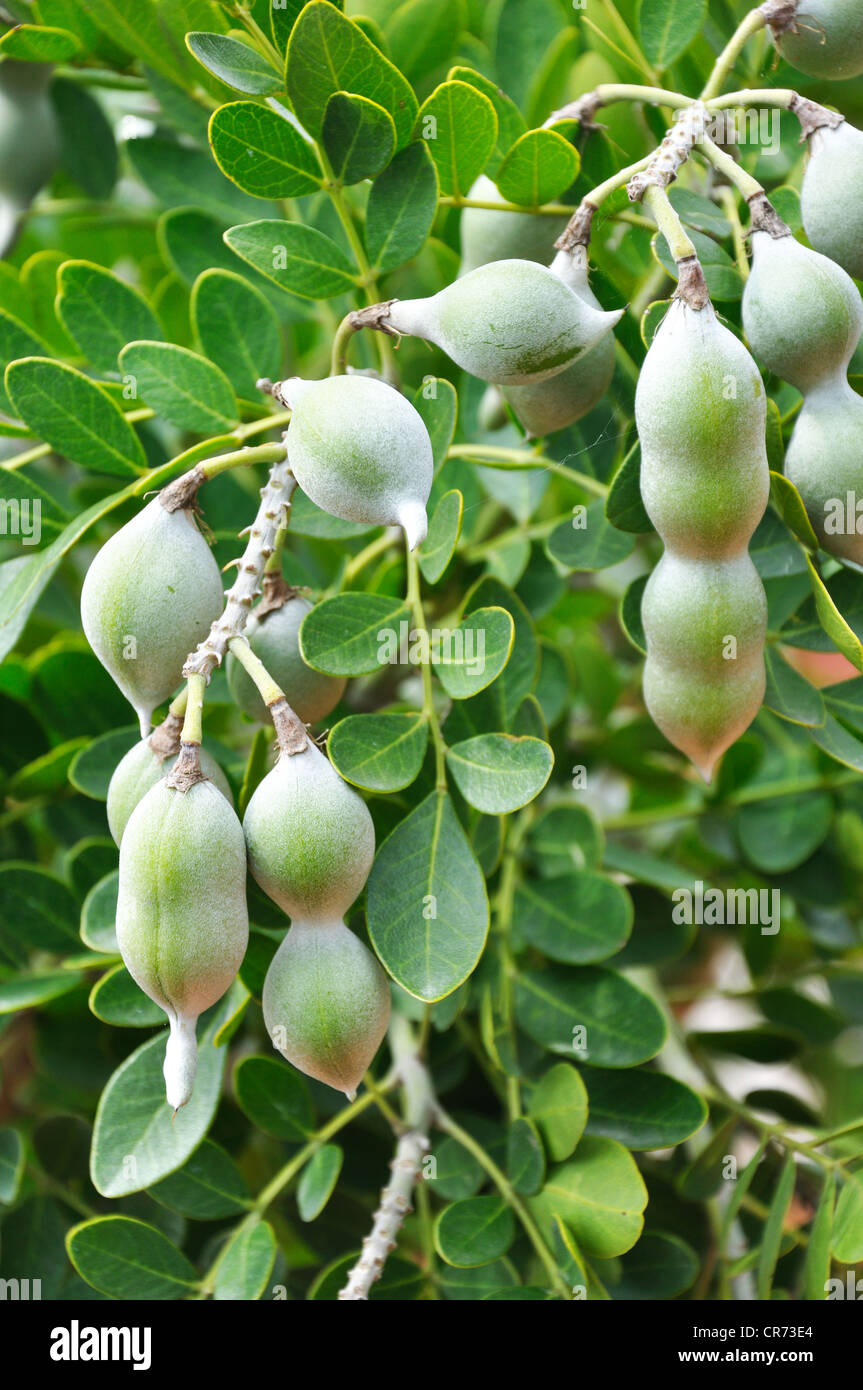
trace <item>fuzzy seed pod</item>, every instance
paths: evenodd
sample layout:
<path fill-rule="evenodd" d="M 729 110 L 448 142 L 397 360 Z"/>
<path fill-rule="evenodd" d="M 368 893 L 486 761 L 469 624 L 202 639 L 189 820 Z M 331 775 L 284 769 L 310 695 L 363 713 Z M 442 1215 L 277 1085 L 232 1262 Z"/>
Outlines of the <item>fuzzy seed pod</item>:
<path fill-rule="evenodd" d="M 249 802 L 243 822 L 251 873 L 264 891 L 290 916 L 305 922 L 342 918 L 363 888 L 374 858 L 375 838 L 372 820 L 364 800 L 342 779 L 327 759 L 310 740 L 301 752 L 291 755 L 283 753 L 274 769 L 260 783 Z"/>
<path fill-rule="evenodd" d="M 827 551 L 863 566 L 863 536 L 857 532 L 856 503 L 863 498 L 863 401 L 843 376 L 828 379 L 806 394 L 786 453 L 785 474 L 799 491 L 816 534 Z M 851 498 L 850 515 L 847 498 Z"/>
<path fill-rule="evenodd" d="M 460 232 L 462 257 L 460 276 L 494 260 L 513 258 L 534 261 L 546 266 L 551 258 L 553 244 L 567 226 L 567 215 L 557 216 L 468 207 L 461 213 Z M 485 175 L 480 175 L 467 194 L 469 200 L 505 203 L 494 182 Z"/>
<path fill-rule="evenodd" d="M 0 256 L 6 256 L 17 236 L 22 215 L 54 172 L 60 152 L 60 133 L 56 115 L 47 90 L 54 71 L 50 64 L 32 63 L 5 58 L 0 65 Z"/>
<path fill-rule="evenodd" d="M 836 128 L 824 127 L 815 130 L 809 140 L 810 156 L 802 184 L 801 207 L 805 231 L 813 247 L 836 262 L 855 279 L 863 279 L 863 132 L 845 121 Z"/>
<path fill-rule="evenodd" d="M 117 935 L 123 961 L 140 988 L 167 1013 L 171 1030 L 164 1066 L 167 1101 L 176 1110 L 191 1097 L 197 1062 L 195 1027 L 198 1016 L 226 992 L 243 960 L 249 935 L 245 893 L 246 857 L 241 825 L 231 805 L 209 780 L 199 781 L 183 793 L 161 781 L 149 790 L 130 816 L 120 847 Z"/>
<path fill-rule="evenodd" d="M 742 306 L 743 323 L 753 354 L 773 372 L 804 392 L 820 381 L 838 373 L 844 375 L 863 328 L 863 301 L 850 276 L 830 259 L 801 245 L 790 234 L 775 238 L 766 231 L 752 232 L 753 267 L 744 291 Z"/>
<path fill-rule="evenodd" d="M 507 259 L 480 266 L 428 299 L 398 300 L 391 305 L 387 321 L 397 332 L 425 338 L 444 350 L 454 362 L 473 375 L 496 384 L 517 386 L 551 377 L 589 349 L 619 320 L 623 311 L 607 312 L 595 309 L 550 269 L 525 260 Z"/>
<path fill-rule="evenodd" d="M 291 707 L 304 723 L 312 723 L 325 718 L 339 701 L 346 687 L 346 680 L 318 672 L 305 663 L 299 649 L 299 631 L 303 620 L 313 606 L 305 599 L 296 594 L 276 609 L 268 609 L 260 619 L 252 612 L 243 634 L 253 651 L 279 686 L 284 690 Z M 233 699 L 245 714 L 259 722 L 268 723 L 270 716 L 256 686 L 235 657 L 229 653 L 226 665 L 228 685 Z"/>
<path fill-rule="evenodd" d="M 180 680 L 184 661 L 223 610 L 223 585 L 218 566 L 189 509 L 167 510 L 158 496 L 100 548 L 87 573 L 81 595 L 82 626 L 91 647 L 139 716 L 143 738 L 148 733 L 153 709 L 172 694 Z"/>
<path fill-rule="evenodd" d="M 108 790 L 106 811 L 110 833 L 119 847 L 126 826 L 133 811 L 148 791 L 168 773 L 175 760 L 175 754 L 160 759 L 145 739 L 133 746 L 117 765 L 111 779 Z M 227 778 L 219 765 L 205 749 L 200 752 L 201 770 L 232 806 L 233 798 Z"/>
<path fill-rule="evenodd" d="M 596 406 L 607 390 L 613 377 L 615 364 L 615 340 L 612 332 L 608 329 L 594 345 L 572 364 L 550 378 L 525 385 L 504 387 L 501 393 L 513 409 L 530 437 L 541 437 L 565 428 L 580 419 Z M 572 256 L 573 265 L 566 282 L 585 303 L 601 312 L 601 305 L 589 287 L 586 255 L 580 247 L 578 257 Z"/>
<path fill-rule="evenodd" d="M 263 990 L 263 1009 L 266 1026 L 275 1047 L 301 1072 L 345 1093 L 351 1101 L 385 1034 L 390 1014 L 390 992 L 386 975 L 371 951 L 338 919 L 322 922 L 294 921 L 268 969 Z"/>
<path fill-rule="evenodd" d="M 433 453 L 428 431 L 417 410 L 396 389 L 376 379 L 355 374 L 308 382 L 295 378 L 279 384 L 278 395 L 293 411 L 287 437 L 291 468 L 301 488 L 315 504 L 336 517 L 369 525 L 402 525 L 411 550 L 421 543 L 427 533 L 426 505 L 433 480 Z"/>
<path fill-rule="evenodd" d="M 707 781 L 718 758 L 747 727 L 761 706 L 765 682 L 763 647 L 766 630 L 766 603 L 761 582 L 748 556 L 747 543 L 765 509 L 770 485 L 765 440 L 766 395 L 756 365 L 745 348 L 717 319 L 710 302 L 699 312 L 675 299 L 658 330 L 644 362 L 636 394 L 636 419 L 642 447 L 642 499 L 667 549 L 645 589 L 642 611 L 648 653 L 644 676 L 645 701 L 651 716 L 668 739 L 688 756 Z"/>
<path fill-rule="evenodd" d="M 863 72 L 863 9 L 858 0 L 799 0 L 797 11 L 789 27 L 776 35 L 777 46 L 785 59 L 799 71 L 810 76 L 836 80 L 851 78 Z"/>

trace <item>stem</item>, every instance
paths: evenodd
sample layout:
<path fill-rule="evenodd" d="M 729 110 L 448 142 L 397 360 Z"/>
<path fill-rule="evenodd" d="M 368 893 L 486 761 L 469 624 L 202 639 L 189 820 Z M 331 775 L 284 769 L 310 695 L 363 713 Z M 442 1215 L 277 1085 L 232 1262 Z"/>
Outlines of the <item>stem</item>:
<path fill-rule="evenodd" d="M 562 1299 L 570 1299 L 570 1289 L 557 1267 L 552 1254 L 522 1199 L 515 1191 L 504 1174 L 478 1142 L 455 1122 L 447 1112 L 439 1109 L 436 1122 L 438 1127 L 453 1138 L 472 1155 L 491 1179 L 504 1199 L 518 1217 L 524 1230 L 548 1274 L 551 1283 Z"/>
<path fill-rule="evenodd" d="M 737 266 L 743 280 L 747 279 L 750 273 L 746 242 L 746 234 L 740 218 L 736 200 L 733 190 L 728 187 L 723 187 L 718 190 L 718 198 L 728 218 L 731 227 Z"/>
<path fill-rule="evenodd" d="M 765 192 L 762 185 L 751 175 L 745 171 L 729 153 L 718 146 L 706 133 L 697 146 L 714 167 L 724 175 L 733 186 L 737 187 L 741 194 L 747 200 Z"/>
<path fill-rule="evenodd" d="M 347 362 L 350 344 L 357 329 L 356 325 L 350 312 L 342 320 L 333 338 L 330 372 L 330 376 L 344 375 L 347 369 Z"/>
<path fill-rule="evenodd" d="M 761 9 L 757 7 L 747 15 L 717 58 L 707 83 L 701 94 L 701 99 L 706 101 L 718 95 L 724 82 L 732 70 L 739 56 L 749 39 L 766 26 L 767 20 Z"/>
<path fill-rule="evenodd" d="M 285 697 L 284 692 L 269 674 L 261 661 L 252 650 L 244 636 L 235 636 L 229 640 L 228 647 L 255 684 L 264 702 L 268 707 Z"/>
<path fill-rule="evenodd" d="M 696 255 L 696 249 L 671 203 L 665 190 L 655 185 L 649 185 L 644 191 L 643 200 L 650 209 L 676 263 L 692 258 Z"/>
<path fill-rule="evenodd" d="M 430 662 L 421 662 L 423 692 L 423 712 L 431 733 L 435 754 L 436 788 L 445 791 L 447 787 L 446 768 L 446 745 L 441 729 L 434 702 L 434 690 Z M 406 543 L 407 588 L 406 601 L 411 608 L 415 630 L 426 631 L 426 623 L 421 594 L 418 562 L 416 553 L 411 551 Z"/>
<path fill-rule="evenodd" d="M 596 479 L 540 454 L 525 449 L 510 449 L 496 446 L 478 445 L 457 445 L 448 450 L 447 457 L 470 459 L 495 467 L 517 470 L 535 468 L 549 471 L 581 487 L 586 491 L 598 497 L 606 497 L 609 487 Z"/>
<path fill-rule="evenodd" d="M 202 714 L 206 679 L 203 675 L 193 674 L 188 677 L 186 707 L 183 727 L 181 735 L 181 743 L 200 745 L 202 741 Z"/>
<path fill-rule="evenodd" d="M 736 107 L 757 106 L 770 106 L 789 110 L 797 95 L 793 89 L 744 89 L 718 96 L 703 97 L 712 112 Z"/>

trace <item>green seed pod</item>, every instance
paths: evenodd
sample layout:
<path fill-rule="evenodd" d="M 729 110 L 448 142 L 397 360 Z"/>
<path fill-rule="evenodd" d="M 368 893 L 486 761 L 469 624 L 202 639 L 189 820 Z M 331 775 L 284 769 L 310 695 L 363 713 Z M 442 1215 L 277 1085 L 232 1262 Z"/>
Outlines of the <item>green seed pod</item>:
<path fill-rule="evenodd" d="M 389 1021 L 391 1002 L 387 977 L 373 954 L 339 919 L 323 922 L 294 922 L 268 968 L 263 990 L 263 1009 L 266 1026 L 275 1047 L 300 1071 L 346 1094 L 351 1101 L 381 1042 Z"/>
<path fill-rule="evenodd" d="M 824 549 L 863 566 L 863 536 L 857 532 L 856 502 L 863 499 L 863 400 L 842 377 L 829 379 L 806 394 L 786 453 L 785 474 L 799 491 L 814 529 Z"/>
<path fill-rule="evenodd" d="M 512 258 L 528 260 L 547 265 L 553 254 L 553 244 L 567 226 L 567 215 L 555 216 L 479 208 L 464 208 L 461 215 L 460 232 L 462 256 L 460 274 L 464 274 L 492 261 Z M 467 194 L 469 200 L 502 203 L 506 202 L 491 179 L 481 174 Z"/>
<path fill-rule="evenodd" d="M 118 846 L 131 814 L 147 792 L 169 772 L 175 760 L 175 753 L 163 758 L 153 751 L 148 740 L 144 739 L 133 746 L 116 767 L 109 785 L 107 799 L 107 815 L 110 832 Z M 207 751 L 202 749 L 200 755 L 201 770 L 232 806 L 233 796 L 228 782 L 220 766 Z"/>
<path fill-rule="evenodd" d="M 263 890 L 291 917 L 304 921 L 329 920 L 342 917 L 362 890 L 374 859 L 375 838 L 373 823 L 365 802 L 339 775 L 329 761 L 310 740 L 301 753 L 281 755 L 275 768 L 261 782 L 248 803 L 243 824 L 248 851 L 250 871 Z"/>
<path fill-rule="evenodd" d="M 824 127 L 815 130 L 809 140 L 810 156 L 802 184 L 801 207 L 805 231 L 813 247 L 836 262 L 855 279 L 863 279 L 863 132 L 845 121 L 836 128 Z"/>
<path fill-rule="evenodd" d="M 296 595 L 287 599 L 280 607 L 267 610 L 260 619 L 253 611 L 243 632 L 250 646 L 279 686 L 284 690 L 291 707 L 304 723 L 313 723 L 326 717 L 339 701 L 346 687 L 346 680 L 318 672 L 305 663 L 299 650 L 299 631 L 303 620 L 313 607 L 306 599 Z M 227 680 L 232 697 L 242 711 L 251 718 L 263 723 L 269 723 L 269 713 L 254 683 L 233 655 L 229 654 L 226 665 Z"/>
<path fill-rule="evenodd" d="M 291 468 L 301 488 L 317 506 L 342 519 L 368 524 L 403 526 L 411 550 L 421 543 L 427 532 L 426 504 L 431 488 L 434 467 L 431 442 L 425 424 L 413 405 L 391 386 L 373 378 L 353 374 L 308 382 L 295 378 L 279 384 L 278 395 L 293 411 L 287 437 Z"/>
<path fill-rule="evenodd" d="M 139 716 L 143 738 L 148 732 L 153 709 L 170 696 L 180 681 L 184 661 L 223 610 L 223 582 L 216 562 L 189 509 L 167 510 L 158 496 L 100 549 L 86 574 L 81 597 L 82 625 L 91 647 Z"/>
<path fill-rule="evenodd" d="M 747 543 L 765 509 L 770 484 L 765 441 L 766 396 L 756 365 L 742 344 L 718 321 L 710 302 L 698 312 L 676 299 L 659 328 L 643 365 L 636 394 L 636 417 L 642 452 L 641 488 L 645 506 L 667 549 L 645 589 L 642 612 L 648 654 L 644 675 L 644 697 L 651 716 L 668 739 L 689 757 L 706 781 L 710 779 L 717 759 L 748 726 L 762 702 L 765 680 L 763 647 L 766 630 L 766 604 L 761 582 L 748 556 Z"/>
<path fill-rule="evenodd" d="M 595 344 L 619 319 L 623 311 L 607 312 L 596 309 L 576 293 L 559 274 L 525 259 L 498 260 L 472 271 L 429 299 L 397 300 L 390 306 L 387 321 L 397 332 L 425 338 L 442 348 L 456 364 L 477 377 L 497 384 L 518 386 L 553 376 Z"/>
<path fill-rule="evenodd" d="M 800 0 L 796 15 L 791 19 L 790 26 L 775 34 L 777 46 L 785 59 L 799 71 L 810 76 L 836 80 L 851 78 L 863 72 L 863 9 L 858 0 Z"/>
<path fill-rule="evenodd" d="M 197 1062 L 195 1027 L 198 1016 L 225 994 L 242 962 L 248 940 L 248 920 L 245 896 L 246 855 L 242 829 L 233 808 L 210 780 L 199 781 L 183 793 L 162 780 L 149 790 L 130 816 L 120 847 L 117 935 L 123 961 L 140 988 L 167 1013 L 171 1030 L 164 1066 L 167 1100 L 175 1110 L 190 1100 Z"/>
<path fill-rule="evenodd" d="M 21 217 L 39 191 L 50 179 L 56 166 L 60 149 L 60 133 L 55 111 L 47 90 L 54 71 L 50 64 L 24 62 L 5 58 L 0 65 L 0 256 L 6 256 L 17 236 Z"/>
<path fill-rule="evenodd" d="M 613 377 L 615 364 L 615 340 L 612 332 L 608 329 L 598 341 L 572 364 L 550 378 L 525 385 L 505 387 L 502 392 L 530 437 L 542 437 L 575 423 L 596 406 L 607 390 Z M 566 281 L 585 303 L 601 311 L 601 306 L 589 286 L 586 256 L 582 253 Z"/>
<path fill-rule="evenodd" d="M 775 238 L 766 231 L 752 232 L 753 270 L 746 283 L 742 304 L 743 324 L 753 353 L 772 371 L 804 392 L 828 377 L 844 373 L 863 330 L 863 300 L 849 275 L 830 259 L 801 245 L 790 234 Z"/>

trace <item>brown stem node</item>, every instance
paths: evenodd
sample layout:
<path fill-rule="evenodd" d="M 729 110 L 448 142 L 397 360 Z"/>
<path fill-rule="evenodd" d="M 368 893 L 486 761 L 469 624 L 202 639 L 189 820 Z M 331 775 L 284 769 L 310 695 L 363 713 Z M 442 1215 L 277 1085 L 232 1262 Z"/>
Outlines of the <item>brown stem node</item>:
<path fill-rule="evenodd" d="M 273 721 L 278 741 L 280 756 L 292 756 L 304 752 L 310 741 L 306 727 L 288 704 L 283 695 L 268 707 Z"/>
<path fill-rule="evenodd" d="M 200 765 L 200 748 L 198 744 L 188 743 L 182 743 L 177 761 L 165 780 L 166 785 L 183 793 L 187 792 L 197 783 L 208 780 Z"/>
<path fill-rule="evenodd" d="M 161 724 L 154 729 L 147 740 L 148 746 L 161 761 L 167 758 L 176 756 L 180 749 L 180 736 L 183 725 L 183 717 L 169 713 Z"/>
<path fill-rule="evenodd" d="M 752 231 L 765 231 L 774 239 L 779 239 L 791 235 L 791 229 L 781 218 L 763 191 L 753 195 L 748 201 L 750 211 Z"/>
<path fill-rule="evenodd" d="M 183 509 L 195 507 L 198 489 L 207 480 L 200 463 L 167 486 L 159 495 L 160 504 L 170 513 Z"/>
<path fill-rule="evenodd" d="M 679 280 L 674 297 L 680 299 L 689 307 L 696 311 L 703 310 L 710 301 L 709 293 L 701 263 L 696 256 L 689 256 L 678 262 Z"/>

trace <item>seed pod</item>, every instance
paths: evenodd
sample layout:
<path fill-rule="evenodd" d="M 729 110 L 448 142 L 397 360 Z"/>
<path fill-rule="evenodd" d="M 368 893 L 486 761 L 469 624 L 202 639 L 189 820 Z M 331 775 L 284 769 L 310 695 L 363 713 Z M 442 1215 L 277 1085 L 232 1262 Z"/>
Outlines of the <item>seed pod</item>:
<path fill-rule="evenodd" d="M 59 158 L 60 136 L 57 118 L 47 90 L 54 71 L 50 64 L 24 62 L 5 58 L 0 65 L 0 256 L 6 256 L 17 236 L 21 217 L 39 191 L 51 178 Z"/>
<path fill-rule="evenodd" d="M 106 809 L 109 828 L 115 843 L 119 845 L 131 814 L 148 791 L 168 773 L 175 759 L 175 753 L 161 759 L 151 748 L 147 739 L 133 746 L 116 767 L 109 784 Z M 220 766 L 205 749 L 200 752 L 201 769 L 232 806 L 233 798 L 229 784 Z"/>
<path fill-rule="evenodd" d="M 225 994 L 242 962 L 248 940 L 248 921 L 245 894 L 246 857 L 242 829 L 233 808 L 210 780 L 199 781 L 183 793 L 161 781 L 149 790 L 130 816 L 120 847 L 117 937 L 125 965 L 142 990 L 168 1014 L 171 1031 L 164 1067 L 168 1103 L 176 1110 L 190 1099 L 197 1063 L 195 1028 L 197 1017 Z"/>
<path fill-rule="evenodd" d="M 832 260 L 799 244 L 790 234 L 775 238 L 765 231 L 752 232 L 753 268 L 745 287 L 742 305 L 743 323 L 753 354 L 771 370 L 803 392 L 832 375 L 844 374 L 863 329 L 863 300 L 849 275 Z"/>
<path fill-rule="evenodd" d="M 275 1047 L 300 1071 L 345 1093 L 351 1101 L 386 1032 L 391 1004 L 387 977 L 373 954 L 339 919 L 323 922 L 294 922 L 272 961 L 263 987 L 263 1009 L 266 1026 Z"/>
<path fill-rule="evenodd" d="M 783 57 L 799 71 L 811 76 L 835 80 L 851 78 L 863 72 L 863 9 L 858 0 L 801 0 L 789 27 L 775 34 L 777 45 Z"/>
<path fill-rule="evenodd" d="M 143 738 L 148 732 L 153 709 L 172 694 L 179 682 L 185 657 L 202 639 L 221 612 L 223 601 L 222 579 L 215 560 L 189 509 L 167 510 L 158 496 L 101 548 L 89 568 L 82 588 L 81 609 L 83 629 L 93 650 L 138 714 Z"/>
<path fill-rule="evenodd" d="M 623 310 L 609 313 L 595 309 L 550 269 L 525 260 L 507 259 L 479 267 L 428 299 L 396 300 L 390 307 L 387 321 L 397 332 L 425 338 L 444 350 L 454 362 L 473 375 L 496 384 L 517 386 L 551 377 L 589 349 L 620 319 Z"/>
<path fill-rule="evenodd" d="M 710 302 L 698 312 L 676 299 L 659 328 L 643 365 L 636 394 L 636 417 L 642 452 L 641 488 L 645 506 L 667 548 L 645 591 L 642 613 L 648 653 L 644 676 L 645 701 L 652 717 L 667 738 L 690 758 L 707 781 L 718 758 L 752 721 L 762 701 L 765 682 L 763 646 L 766 629 L 766 604 L 761 583 L 748 555 L 747 543 L 765 509 L 770 484 L 765 441 L 766 396 L 756 365 L 742 344 L 718 321 Z"/>
<path fill-rule="evenodd" d="M 822 545 L 833 554 L 863 566 L 863 536 L 857 532 L 856 504 L 863 496 L 863 400 L 843 377 L 829 379 L 806 393 L 785 457 L 785 474 L 799 491 L 814 529 Z"/>
<path fill-rule="evenodd" d="M 329 920 L 342 917 L 363 889 L 374 857 L 375 835 L 371 817 L 363 799 L 345 783 L 327 759 L 310 740 L 302 752 L 291 755 L 283 753 L 274 769 L 260 783 L 249 802 L 243 824 L 249 856 L 249 869 L 260 886 L 290 917 L 305 921 Z"/>
<path fill-rule="evenodd" d="M 553 244 L 567 226 L 567 215 L 558 216 L 466 207 L 461 213 L 460 234 L 462 256 L 460 276 L 492 261 L 510 258 L 524 259 L 547 265 L 552 255 Z M 494 182 L 485 175 L 480 175 L 468 192 L 468 199 L 475 201 L 505 203 Z"/>
<path fill-rule="evenodd" d="M 259 619 L 253 611 L 246 625 L 244 636 L 271 676 L 284 691 L 291 707 L 304 723 L 313 723 L 326 717 L 339 701 L 346 687 L 346 680 L 318 672 L 305 663 L 299 649 L 299 630 L 305 616 L 313 607 L 306 599 L 296 595 L 287 599 L 280 607 L 266 611 Z M 227 682 L 233 699 L 245 714 L 260 722 L 269 723 L 269 714 L 256 686 L 233 655 L 229 654 L 226 665 Z"/>
<path fill-rule="evenodd" d="M 608 329 L 595 344 L 572 364 L 551 378 L 525 385 L 504 387 L 502 393 L 531 437 L 541 437 L 565 428 L 580 419 L 598 404 L 610 385 L 615 368 L 615 340 L 612 332 Z M 570 271 L 567 282 L 585 303 L 601 311 L 601 306 L 589 286 L 586 255 L 582 252 Z"/>
<path fill-rule="evenodd" d="M 810 156 L 802 183 L 801 206 L 804 228 L 813 247 L 836 262 L 856 279 L 863 279 L 863 132 L 845 121 L 836 128 L 822 127 L 814 131 L 809 140 Z"/>
<path fill-rule="evenodd" d="M 427 428 L 413 405 L 391 386 L 372 378 L 355 374 L 308 382 L 295 378 L 279 384 L 278 395 L 293 411 L 286 439 L 292 470 L 301 488 L 315 504 L 338 518 L 362 523 L 403 526 L 411 550 L 421 543 L 427 532 L 426 506 L 433 478 L 433 453 Z"/>

